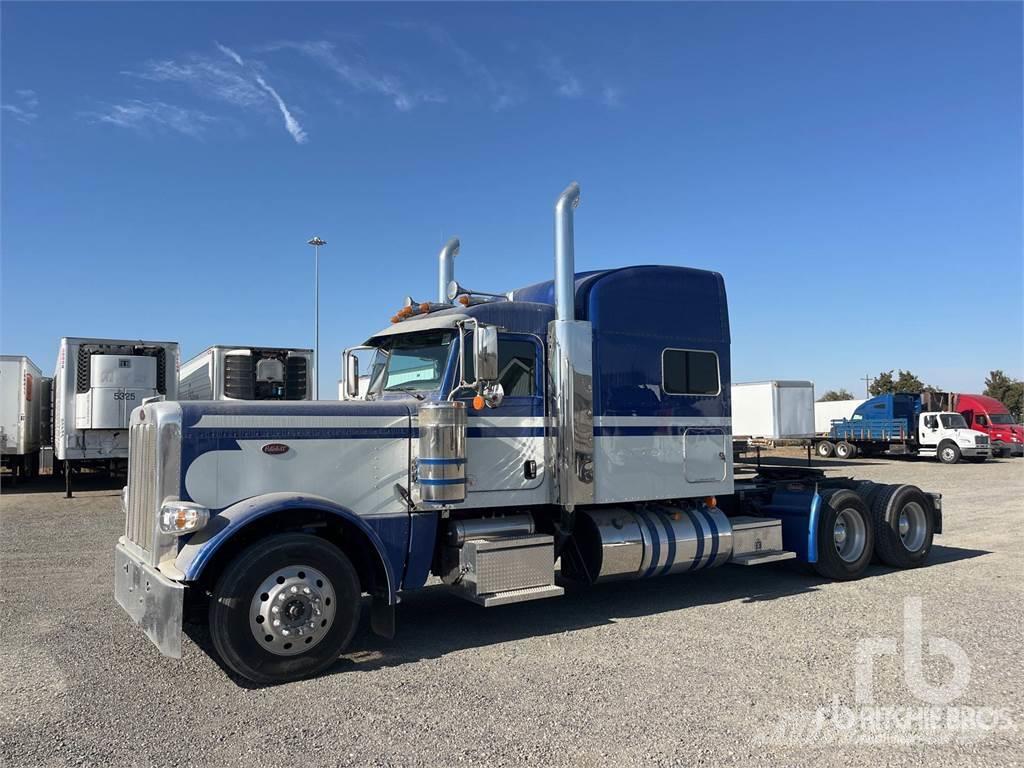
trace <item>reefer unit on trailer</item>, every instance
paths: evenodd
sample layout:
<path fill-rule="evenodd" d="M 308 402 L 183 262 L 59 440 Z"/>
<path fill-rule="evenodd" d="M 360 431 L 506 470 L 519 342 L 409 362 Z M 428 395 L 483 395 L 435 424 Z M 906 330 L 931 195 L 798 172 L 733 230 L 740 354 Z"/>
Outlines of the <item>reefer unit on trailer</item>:
<path fill-rule="evenodd" d="M 821 435 L 827 435 L 830 431 L 833 420 L 851 419 L 856 409 L 866 401 L 865 399 L 853 399 L 841 401 L 820 401 L 814 403 L 814 433 Z"/>
<path fill-rule="evenodd" d="M 729 323 L 724 280 L 718 273 L 674 266 L 635 266 L 575 273 L 572 226 L 580 189 L 574 183 L 556 201 L 555 279 L 504 293 L 479 294 L 460 287 L 453 279 L 454 240 L 441 251 L 437 299 L 406 302 L 389 324 L 343 356 L 345 402 L 153 402 L 132 414 L 130 467 L 125 499 L 126 526 L 115 552 L 115 598 L 166 655 L 180 656 L 184 598 L 207 616 L 213 647 L 226 665 L 251 681 L 272 682 L 315 674 L 333 664 L 358 626 L 362 593 L 371 595 L 370 623 L 375 632 L 392 637 L 400 594 L 439 576 L 457 595 L 486 607 L 564 595 L 563 582 L 590 585 L 610 580 L 644 579 L 734 564 L 748 567 L 791 558 L 810 563 L 826 578 L 857 579 L 875 554 L 888 565 L 907 568 L 924 562 L 942 519 L 940 498 L 915 488 L 826 479 L 818 469 L 763 471 L 751 480 L 734 480 L 731 448 Z M 360 356 L 370 361 L 361 387 Z"/>
<path fill-rule="evenodd" d="M 734 436 L 775 440 L 811 437 L 814 432 L 814 383 L 809 381 L 772 380 L 763 382 L 732 384 L 732 430 Z"/>
<path fill-rule="evenodd" d="M 43 378 L 40 370 L 28 357 L 2 355 L 0 359 L 0 455 L 4 466 L 10 468 L 15 478 L 34 475 L 38 472 L 39 451 L 41 443 L 43 409 L 49 410 L 49 404 L 43 401 Z"/>
<path fill-rule="evenodd" d="M 174 399 L 177 394 L 177 372 L 179 364 L 179 348 L 176 342 L 65 337 L 61 340 L 54 380 L 54 455 L 58 461 L 100 464 L 112 469 L 128 458 L 128 428 L 130 413 L 147 398 L 159 396 Z"/>
<path fill-rule="evenodd" d="M 301 349 L 216 345 L 207 349 L 182 365 L 179 373 L 177 400 L 311 400 L 310 374 L 312 369 L 313 350 Z"/>

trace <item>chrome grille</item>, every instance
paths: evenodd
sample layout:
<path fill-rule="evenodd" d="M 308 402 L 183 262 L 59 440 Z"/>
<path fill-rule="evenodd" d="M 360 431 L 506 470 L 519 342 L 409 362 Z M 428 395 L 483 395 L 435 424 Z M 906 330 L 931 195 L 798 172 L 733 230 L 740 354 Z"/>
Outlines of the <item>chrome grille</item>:
<path fill-rule="evenodd" d="M 151 550 L 155 525 L 157 486 L 156 436 L 157 428 L 156 424 L 143 422 L 131 426 L 129 441 L 129 464 L 126 527 L 126 538 L 147 552 Z"/>

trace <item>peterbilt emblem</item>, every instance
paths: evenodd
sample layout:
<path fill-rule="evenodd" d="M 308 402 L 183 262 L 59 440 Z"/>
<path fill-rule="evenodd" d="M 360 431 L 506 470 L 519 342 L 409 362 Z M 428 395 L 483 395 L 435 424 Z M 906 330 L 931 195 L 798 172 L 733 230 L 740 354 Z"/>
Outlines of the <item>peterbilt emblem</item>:
<path fill-rule="evenodd" d="M 261 450 L 268 455 L 279 455 L 285 453 L 289 450 L 289 446 L 281 443 L 268 443 L 270 444 L 263 445 Z"/>

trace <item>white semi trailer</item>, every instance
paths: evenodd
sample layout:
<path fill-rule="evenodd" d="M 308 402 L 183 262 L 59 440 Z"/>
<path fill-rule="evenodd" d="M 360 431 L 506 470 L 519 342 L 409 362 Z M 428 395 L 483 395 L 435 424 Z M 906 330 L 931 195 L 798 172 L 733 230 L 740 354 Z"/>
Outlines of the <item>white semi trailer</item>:
<path fill-rule="evenodd" d="M 63 466 L 67 497 L 71 495 L 71 470 L 91 466 L 114 472 L 126 469 L 128 454 L 128 429 L 131 412 L 148 398 L 159 396 L 177 399 L 177 373 L 180 360 L 178 342 L 65 337 L 61 339 L 54 381 L 54 456 Z"/>
<path fill-rule="evenodd" d="M 0 357 L 0 454 L 3 466 L 10 469 L 12 481 L 35 476 L 39 468 L 39 452 L 42 431 L 41 422 L 43 408 L 49 409 L 42 396 L 43 379 L 40 369 L 26 356 L 5 355 Z"/>
<path fill-rule="evenodd" d="M 312 400 L 312 389 L 309 385 L 313 362 L 313 351 L 308 349 L 262 347 L 227 345 L 213 345 L 182 365 L 178 379 L 178 400 Z"/>

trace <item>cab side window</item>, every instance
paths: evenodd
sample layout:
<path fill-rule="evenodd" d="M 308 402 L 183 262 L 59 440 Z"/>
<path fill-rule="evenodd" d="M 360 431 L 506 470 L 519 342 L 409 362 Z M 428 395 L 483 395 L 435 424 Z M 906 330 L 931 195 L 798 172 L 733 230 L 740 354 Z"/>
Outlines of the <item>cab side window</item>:
<path fill-rule="evenodd" d="M 506 397 L 527 397 L 538 395 L 537 380 L 538 345 L 532 340 L 499 336 L 498 353 L 498 381 L 502 386 Z M 464 360 L 466 367 L 466 380 L 471 381 L 475 378 L 472 355 L 466 354 Z"/>
<path fill-rule="evenodd" d="M 925 418 L 925 426 L 930 429 L 938 429 L 938 421 L 936 416 L 929 416 Z"/>
<path fill-rule="evenodd" d="M 987 417 L 979 414 L 975 416 L 975 423 L 980 426 L 988 426 L 989 423 Z"/>

